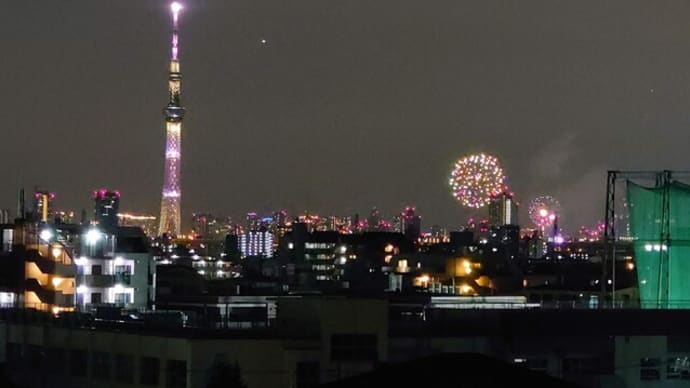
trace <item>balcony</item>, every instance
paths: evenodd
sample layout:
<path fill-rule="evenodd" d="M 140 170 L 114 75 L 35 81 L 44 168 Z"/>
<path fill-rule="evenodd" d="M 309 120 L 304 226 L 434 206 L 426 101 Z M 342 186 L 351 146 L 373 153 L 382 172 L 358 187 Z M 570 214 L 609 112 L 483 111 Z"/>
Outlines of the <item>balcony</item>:
<path fill-rule="evenodd" d="M 61 260 L 59 261 L 44 255 L 39 249 L 30 249 L 26 251 L 26 261 L 35 263 L 42 273 L 59 275 L 63 277 L 74 277 L 77 269 L 75 265 L 69 260 Z"/>
<path fill-rule="evenodd" d="M 116 275 L 88 275 L 80 274 L 76 276 L 76 282 L 78 286 L 82 286 L 100 288 L 106 288 L 113 287 L 116 283 Z"/>
<path fill-rule="evenodd" d="M 48 288 L 43 286 L 35 279 L 27 279 L 25 282 L 25 290 L 34 293 L 40 300 L 41 304 L 54 305 L 64 307 L 70 307 L 74 306 L 74 294 L 65 294 L 61 291 Z"/>

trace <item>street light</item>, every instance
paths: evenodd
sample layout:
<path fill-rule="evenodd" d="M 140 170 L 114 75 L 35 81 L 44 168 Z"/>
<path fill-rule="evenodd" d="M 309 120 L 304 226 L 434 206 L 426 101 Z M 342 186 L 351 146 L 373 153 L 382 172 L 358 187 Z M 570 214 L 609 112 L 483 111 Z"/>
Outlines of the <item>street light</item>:
<path fill-rule="evenodd" d="M 53 233 L 50 229 L 46 228 L 47 229 L 44 229 L 40 232 L 39 236 L 41 240 L 47 243 L 53 238 Z"/>
<path fill-rule="evenodd" d="M 96 245 L 101 238 L 102 237 L 102 233 L 97 230 L 96 228 L 91 228 L 86 234 L 86 239 L 87 245 L 91 246 Z"/>

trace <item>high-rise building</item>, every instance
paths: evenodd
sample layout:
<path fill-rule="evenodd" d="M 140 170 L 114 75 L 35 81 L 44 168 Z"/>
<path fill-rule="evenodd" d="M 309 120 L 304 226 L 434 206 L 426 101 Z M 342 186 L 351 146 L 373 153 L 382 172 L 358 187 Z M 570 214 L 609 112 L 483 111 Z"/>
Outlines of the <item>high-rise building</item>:
<path fill-rule="evenodd" d="M 172 2 L 171 8 L 173 19 L 173 26 L 171 60 L 169 66 L 169 77 L 168 81 L 169 101 L 163 111 L 166 125 L 166 140 L 164 182 L 162 194 L 160 223 L 158 234 L 180 235 L 181 227 L 181 214 L 180 206 L 181 198 L 180 175 L 181 151 L 181 136 L 182 126 L 185 110 L 181 105 L 180 97 L 181 93 L 181 80 L 180 65 L 178 57 L 178 16 L 182 6 L 176 2 Z"/>
<path fill-rule="evenodd" d="M 375 231 L 379 230 L 379 225 L 381 218 L 380 210 L 375 207 L 373 207 L 371 212 L 368 218 L 367 217 L 368 230 L 371 231 Z"/>
<path fill-rule="evenodd" d="M 0 224 L 5 224 L 10 223 L 10 214 L 9 209 L 0 209 Z"/>
<path fill-rule="evenodd" d="M 261 220 L 257 213 L 255 212 L 248 212 L 246 216 L 246 226 L 247 230 L 254 230 L 258 229 L 261 224 Z"/>
<path fill-rule="evenodd" d="M 120 196 L 119 191 L 113 191 L 105 189 L 102 189 L 94 191 L 94 200 L 95 204 L 94 211 L 94 219 L 101 228 L 109 230 L 118 226 L 118 215 Z"/>
<path fill-rule="evenodd" d="M 281 210 L 273 213 L 273 221 L 270 227 L 271 232 L 275 235 L 277 239 L 281 238 L 287 233 L 288 229 L 288 223 L 287 214 L 286 210 Z"/>
<path fill-rule="evenodd" d="M 267 228 L 262 226 L 256 230 L 249 230 L 239 236 L 239 247 L 242 257 L 260 257 L 269 258 L 273 257 L 274 246 L 273 241 L 273 235 Z"/>
<path fill-rule="evenodd" d="M 78 220 L 77 219 L 77 213 L 72 210 L 58 210 L 54 212 L 55 217 L 54 218 L 56 224 L 76 224 Z"/>
<path fill-rule="evenodd" d="M 489 218 L 489 226 L 518 225 L 518 206 L 513 197 L 512 193 L 505 191 L 493 197 L 492 197 L 488 206 Z"/>
<path fill-rule="evenodd" d="M 209 237 L 209 225 L 213 218 L 211 214 L 205 213 L 195 213 L 192 215 L 193 219 L 193 231 L 196 236 L 207 238 Z"/>
<path fill-rule="evenodd" d="M 38 221 L 43 222 L 48 222 L 52 217 L 52 203 L 55 197 L 55 193 L 44 191 L 37 190 L 34 194 L 34 216 Z"/>
<path fill-rule="evenodd" d="M 400 218 L 401 222 L 401 231 L 410 241 L 415 242 L 419 237 L 421 233 L 421 217 L 415 213 L 416 209 L 411 206 L 407 206 L 401 214 Z"/>

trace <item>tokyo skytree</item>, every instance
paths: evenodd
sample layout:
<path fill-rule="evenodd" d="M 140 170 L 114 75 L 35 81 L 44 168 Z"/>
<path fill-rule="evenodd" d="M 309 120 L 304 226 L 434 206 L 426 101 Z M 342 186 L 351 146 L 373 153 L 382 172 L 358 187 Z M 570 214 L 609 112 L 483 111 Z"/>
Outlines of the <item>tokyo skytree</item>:
<path fill-rule="evenodd" d="M 184 117 L 185 110 L 181 105 L 180 97 L 181 91 L 181 76 L 178 55 L 178 17 L 182 7 L 180 3 L 174 1 L 170 7 L 172 12 L 173 24 L 171 57 L 169 68 L 168 88 L 169 92 L 169 101 L 163 111 L 166 125 L 166 137 L 164 183 L 162 193 L 160 220 L 158 235 L 178 236 L 181 231 L 181 218 L 180 205 L 181 199 L 180 176 L 182 122 Z"/>

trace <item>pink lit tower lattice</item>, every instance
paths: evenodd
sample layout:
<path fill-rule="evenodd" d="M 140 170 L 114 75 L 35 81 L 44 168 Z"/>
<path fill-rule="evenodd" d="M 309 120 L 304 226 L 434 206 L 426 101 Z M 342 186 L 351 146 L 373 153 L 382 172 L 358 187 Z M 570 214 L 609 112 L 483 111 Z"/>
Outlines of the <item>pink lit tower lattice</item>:
<path fill-rule="evenodd" d="M 166 125 L 166 139 L 164 181 L 162 196 L 159 230 L 159 235 L 166 234 L 170 236 L 179 236 L 181 229 L 181 222 L 180 205 L 181 199 L 180 176 L 182 122 L 184 117 L 185 109 L 181 106 L 180 97 L 181 76 L 178 55 L 178 17 L 182 7 L 180 3 L 174 1 L 170 6 L 173 19 L 172 47 L 168 81 L 169 101 L 163 111 Z"/>

